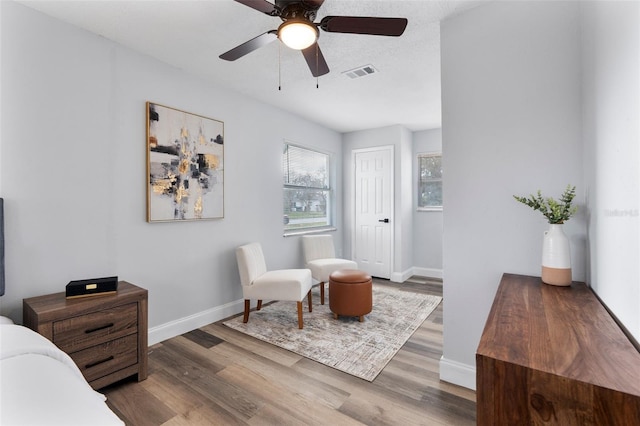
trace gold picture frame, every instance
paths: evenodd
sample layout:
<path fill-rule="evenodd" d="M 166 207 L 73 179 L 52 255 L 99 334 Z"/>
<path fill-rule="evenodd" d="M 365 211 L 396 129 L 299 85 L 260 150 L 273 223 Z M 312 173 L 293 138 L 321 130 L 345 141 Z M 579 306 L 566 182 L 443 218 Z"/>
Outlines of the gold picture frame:
<path fill-rule="evenodd" d="M 224 122 L 151 102 L 146 102 L 147 142 L 147 222 L 185 221 L 217 219 L 224 218 Z"/>

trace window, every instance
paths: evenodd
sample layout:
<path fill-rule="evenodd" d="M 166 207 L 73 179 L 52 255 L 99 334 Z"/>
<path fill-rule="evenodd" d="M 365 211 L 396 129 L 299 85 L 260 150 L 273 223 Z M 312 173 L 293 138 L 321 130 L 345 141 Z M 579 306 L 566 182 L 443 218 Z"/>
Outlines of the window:
<path fill-rule="evenodd" d="M 418 182 L 418 210 L 442 210 L 442 157 L 440 153 L 434 154 L 418 154 L 418 167 L 419 171 Z"/>
<path fill-rule="evenodd" d="M 330 174 L 330 156 L 320 152 L 285 143 L 282 160 L 284 191 L 283 201 L 284 213 L 284 232 L 308 231 L 332 226 L 331 210 L 332 194 Z"/>

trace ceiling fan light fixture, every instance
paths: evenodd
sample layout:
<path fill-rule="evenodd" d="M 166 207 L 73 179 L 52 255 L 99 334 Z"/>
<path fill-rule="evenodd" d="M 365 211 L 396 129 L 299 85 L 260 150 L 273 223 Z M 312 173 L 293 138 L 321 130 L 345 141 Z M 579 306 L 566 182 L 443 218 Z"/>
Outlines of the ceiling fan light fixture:
<path fill-rule="evenodd" d="M 319 35 L 317 27 L 313 24 L 309 22 L 301 20 L 289 20 L 281 24 L 278 30 L 278 38 L 288 47 L 295 50 L 303 50 L 314 44 L 317 40 Z"/>

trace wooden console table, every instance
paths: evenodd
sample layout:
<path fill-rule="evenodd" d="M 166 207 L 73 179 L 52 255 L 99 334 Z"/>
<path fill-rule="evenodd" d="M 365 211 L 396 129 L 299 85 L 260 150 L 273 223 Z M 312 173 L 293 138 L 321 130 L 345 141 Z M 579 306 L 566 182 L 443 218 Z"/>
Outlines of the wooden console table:
<path fill-rule="evenodd" d="M 539 424 L 572 425 L 640 425 L 640 354 L 590 289 L 583 283 L 575 282 L 569 287 L 559 287 L 543 284 L 539 277 L 504 274 L 484 329 L 476 356 L 477 380 L 477 424 L 482 425 L 522 425 Z"/>
<path fill-rule="evenodd" d="M 147 356 L 148 328 L 147 315 L 148 294 L 147 290 L 121 280 L 116 294 L 98 295 L 82 298 L 66 299 L 64 292 L 24 299 L 23 304 L 23 324 L 46 337 L 71 356 L 89 383 L 95 390 L 132 375 L 137 375 L 138 382 L 147 378 Z"/>

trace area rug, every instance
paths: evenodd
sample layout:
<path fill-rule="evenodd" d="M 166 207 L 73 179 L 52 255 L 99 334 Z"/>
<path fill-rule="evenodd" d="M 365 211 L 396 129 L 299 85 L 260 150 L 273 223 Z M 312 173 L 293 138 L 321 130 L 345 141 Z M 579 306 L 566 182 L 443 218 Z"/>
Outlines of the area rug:
<path fill-rule="evenodd" d="M 395 354 L 438 305 L 442 301 L 442 297 L 406 291 L 373 283 L 373 311 L 365 317 L 364 322 L 360 323 L 356 317 L 340 317 L 337 321 L 330 312 L 328 299 L 321 306 L 317 286 L 313 288 L 313 312 L 309 313 L 305 298 L 304 307 L 304 327 L 301 331 L 297 326 L 297 313 L 296 302 L 279 301 L 265 306 L 259 311 L 251 311 L 248 323 L 242 323 L 242 315 L 224 322 L 226 326 L 344 372 L 368 381 L 373 381 Z"/>

